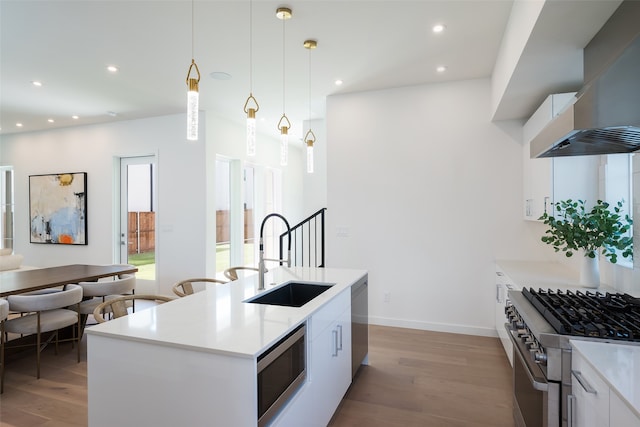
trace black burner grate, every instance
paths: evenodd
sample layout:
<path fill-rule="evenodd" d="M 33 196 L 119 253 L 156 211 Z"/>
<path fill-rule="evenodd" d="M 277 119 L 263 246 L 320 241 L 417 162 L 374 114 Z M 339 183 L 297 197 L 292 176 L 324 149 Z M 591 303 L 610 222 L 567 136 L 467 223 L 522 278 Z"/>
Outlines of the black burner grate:
<path fill-rule="evenodd" d="M 611 339 L 629 341 L 640 341 L 640 300 L 627 294 L 584 291 L 538 290 L 523 288 L 523 294 L 536 308 L 558 333 L 566 335 Z"/>

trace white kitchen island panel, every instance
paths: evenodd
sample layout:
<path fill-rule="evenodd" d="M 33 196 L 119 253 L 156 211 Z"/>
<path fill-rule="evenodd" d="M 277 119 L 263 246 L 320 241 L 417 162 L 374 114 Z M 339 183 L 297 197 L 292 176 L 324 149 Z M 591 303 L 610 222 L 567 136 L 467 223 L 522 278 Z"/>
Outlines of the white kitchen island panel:
<path fill-rule="evenodd" d="M 87 328 L 88 344 L 88 371 L 89 427 L 101 427 L 111 425 L 151 425 L 155 427 L 194 426 L 256 426 L 258 409 L 257 361 L 259 356 L 304 322 L 309 328 L 307 339 L 315 344 L 307 348 L 308 378 L 291 398 L 289 405 L 305 401 L 302 396 L 312 398 L 312 405 L 318 405 L 318 419 L 329 420 L 351 381 L 350 287 L 366 277 L 367 271 L 329 268 L 280 267 L 269 271 L 265 278 L 267 290 L 257 291 L 257 275 L 215 286 L 201 292 Z M 246 302 L 257 295 L 289 281 L 334 284 L 330 288 L 301 307 L 263 305 Z M 289 423 L 284 425 L 302 425 L 307 411 Z M 328 355 L 331 365 L 322 365 L 317 354 Z M 315 387 L 318 378 L 329 381 L 331 387 Z"/>
<path fill-rule="evenodd" d="M 90 426 L 134 426 L 195 426 L 218 425 L 222 426 L 243 425 L 249 426 L 256 424 L 256 369 L 254 360 L 204 352 L 192 351 L 138 341 L 121 340 L 97 335 L 88 335 L 88 346 L 92 347 L 88 360 L 88 387 L 91 391 L 88 397 Z"/>

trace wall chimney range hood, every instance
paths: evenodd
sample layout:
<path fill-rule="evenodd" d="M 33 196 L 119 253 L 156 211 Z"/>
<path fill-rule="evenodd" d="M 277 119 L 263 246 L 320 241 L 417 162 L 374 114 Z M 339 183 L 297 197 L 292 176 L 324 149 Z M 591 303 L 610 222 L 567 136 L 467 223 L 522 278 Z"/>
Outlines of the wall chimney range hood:
<path fill-rule="evenodd" d="M 622 3 L 584 50 L 584 78 L 586 83 L 576 95 L 575 101 L 549 123 L 531 142 L 531 157 L 553 157 L 628 153 L 640 150 L 640 24 L 640 2 L 627 0 Z"/>

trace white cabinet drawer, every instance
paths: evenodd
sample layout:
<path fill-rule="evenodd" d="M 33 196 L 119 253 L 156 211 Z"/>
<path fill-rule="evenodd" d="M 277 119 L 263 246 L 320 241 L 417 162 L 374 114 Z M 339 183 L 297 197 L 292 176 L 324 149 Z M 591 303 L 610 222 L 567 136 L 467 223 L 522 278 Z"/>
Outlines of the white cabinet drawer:
<path fill-rule="evenodd" d="M 346 309 L 350 308 L 350 296 L 351 298 L 350 287 L 345 290 L 311 316 L 310 327 L 308 333 L 310 341 L 313 341 L 317 336 L 340 316 Z"/>
<path fill-rule="evenodd" d="M 572 365 L 572 392 L 574 397 L 573 406 L 573 426 L 580 427 L 604 427 L 609 426 L 609 395 L 610 391 L 609 387 L 602 378 L 584 358 L 576 352 L 573 352 Z"/>

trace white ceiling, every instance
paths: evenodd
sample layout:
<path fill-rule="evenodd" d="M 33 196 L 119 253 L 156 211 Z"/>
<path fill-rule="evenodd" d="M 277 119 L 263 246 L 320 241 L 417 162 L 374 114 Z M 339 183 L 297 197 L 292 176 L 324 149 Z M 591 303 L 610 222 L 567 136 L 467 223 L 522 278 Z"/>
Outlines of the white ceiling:
<path fill-rule="evenodd" d="M 260 105 L 259 132 L 277 135 L 276 125 L 283 112 L 283 44 L 286 62 L 284 109 L 292 124 L 292 134 L 302 137 L 302 121 L 308 119 L 310 105 L 312 118 L 323 118 L 327 95 L 491 76 L 513 2 L 509 0 L 378 1 L 298 0 L 281 3 L 267 0 L 196 0 L 194 4 L 194 57 L 201 71 L 200 92 L 201 110 L 211 110 L 233 121 L 244 122 L 243 106 L 250 89 L 249 79 L 250 57 L 253 61 L 253 93 Z M 0 0 L 0 127 L 3 134 L 180 113 L 186 110 L 186 76 L 192 57 L 192 4 L 191 0 L 67 1 Z M 581 50 L 620 3 L 615 0 L 548 0 L 493 119 L 525 118 L 552 91 L 578 90 L 582 81 Z M 284 23 L 274 16 L 278 6 L 291 7 L 294 17 Z M 302 47 L 305 39 L 318 40 L 318 48 L 310 52 Z M 231 80 L 212 79 L 211 72 L 230 73 Z M 437 22 L 447 26 L 443 34 L 434 34 L 431 29 Z M 113 63 L 120 71 L 111 75 L 105 67 Z M 308 95 L 309 62 L 311 66 L 311 104 Z M 445 74 L 434 71 L 437 65 L 447 65 Z M 34 79 L 43 83 L 42 88 L 31 85 Z M 333 83 L 338 78 L 345 82 L 340 88 Z M 250 26 L 250 4 L 253 18 Z"/>

